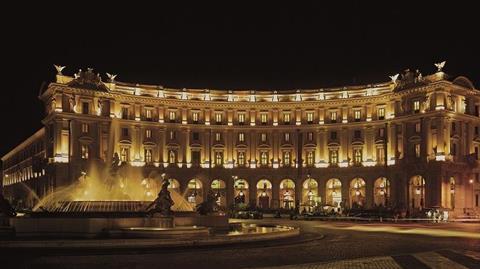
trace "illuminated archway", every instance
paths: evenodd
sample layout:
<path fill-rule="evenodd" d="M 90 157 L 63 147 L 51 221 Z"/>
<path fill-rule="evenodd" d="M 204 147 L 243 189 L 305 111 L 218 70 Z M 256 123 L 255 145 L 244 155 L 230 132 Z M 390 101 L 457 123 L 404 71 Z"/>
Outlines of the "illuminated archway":
<path fill-rule="evenodd" d="M 293 180 L 289 179 L 285 179 L 281 181 L 280 186 L 280 207 L 283 208 L 290 209 L 295 207 L 295 184 Z"/>
<path fill-rule="evenodd" d="M 391 198 L 390 195 L 390 184 L 389 180 L 385 177 L 380 177 L 375 180 L 374 185 L 374 204 L 377 206 L 386 206 L 388 205 Z"/>
<path fill-rule="evenodd" d="M 272 195 L 272 183 L 267 179 L 262 179 L 257 182 L 257 204 L 260 208 L 264 209 L 266 208 L 270 208 L 271 199 Z"/>
<path fill-rule="evenodd" d="M 173 191 L 179 194 L 180 194 L 180 184 L 178 180 L 171 178 L 169 179 L 168 179 L 170 184 L 169 184 L 168 189 L 171 193 Z"/>
<path fill-rule="evenodd" d="M 248 182 L 244 179 L 236 179 L 234 182 L 234 194 L 235 204 L 245 204 L 249 202 L 249 187 Z"/>
<path fill-rule="evenodd" d="M 456 182 L 454 177 L 453 176 L 449 178 L 448 186 L 447 184 L 446 189 L 446 196 L 447 200 L 445 206 L 446 207 L 448 208 L 455 209 L 455 205 L 456 187 Z"/>
<path fill-rule="evenodd" d="M 312 212 L 314 208 L 320 201 L 319 202 L 318 187 L 318 183 L 315 179 L 311 178 L 307 178 L 303 183 L 302 186 L 302 204 L 304 208 L 307 212 Z"/>
<path fill-rule="evenodd" d="M 187 201 L 193 205 L 191 206 L 195 206 L 203 201 L 203 189 L 201 181 L 197 179 L 193 179 L 188 182 L 186 196 L 187 194 Z"/>
<path fill-rule="evenodd" d="M 328 204 L 334 206 L 339 206 L 342 201 L 342 184 L 340 180 L 335 178 L 334 178 L 327 180 L 326 187 L 326 204 Z"/>
<path fill-rule="evenodd" d="M 411 177 L 409 181 L 409 196 L 411 201 L 409 203 L 411 208 L 417 209 L 421 209 L 424 207 L 425 195 L 425 179 L 420 175 L 416 175 L 412 177 Z"/>
<path fill-rule="evenodd" d="M 353 179 L 352 179 L 350 183 L 350 189 L 349 193 L 350 199 L 350 207 L 353 208 L 363 208 L 365 205 L 366 199 L 365 201 L 366 189 L 366 184 L 364 180 L 364 179 L 358 177 Z"/>
<path fill-rule="evenodd" d="M 216 179 L 212 181 L 211 185 L 211 189 L 214 193 L 217 199 L 217 204 L 222 207 L 225 207 L 226 205 L 226 184 L 223 180 L 217 179 Z"/>

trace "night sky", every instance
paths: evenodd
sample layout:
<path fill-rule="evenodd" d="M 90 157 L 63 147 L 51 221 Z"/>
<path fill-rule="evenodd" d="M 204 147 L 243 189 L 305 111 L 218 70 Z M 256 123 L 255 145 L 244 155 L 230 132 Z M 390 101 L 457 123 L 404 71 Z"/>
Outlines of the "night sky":
<path fill-rule="evenodd" d="M 63 73 L 70 75 L 82 68 L 91 67 L 105 77 L 105 72 L 116 74 L 119 81 L 157 84 L 172 87 L 240 89 L 279 89 L 316 88 L 388 81 L 388 75 L 398 73 L 407 68 L 418 69 L 425 75 L 436 71 L 433 63 L 448 60 L 444 71 L 452 75 L 466 75 L 478 86 L 480 82 L 479 12 L 473 1 L 433 1 L 429 4 L 402 1 L 395 5 L 381 2 L 366 4 L 362 1 L 338 2 L 328 5 L 321 1 L 304 1 L 302 5 L 270 4 L 236 5 L 229 3 L 206 4 L 200 1 L 193 5 L 122 6 L 117 3 L 108 7 L 84 1 L 74 1 L 72 6 L 60 1 L 55 7 L 45 5 L 43 0 L 38 3 L 23 2 L 16 7 L 3 7 L 1 13 L 2 33 L 2 91 L 1 106 L 4 128 L 0 150 L 2 155 L 39 129 L 44 115 L 43 106 L 37 97 L 42 81 L 51 82 L 56 74 L 52 64 L 67 65 Z"/>

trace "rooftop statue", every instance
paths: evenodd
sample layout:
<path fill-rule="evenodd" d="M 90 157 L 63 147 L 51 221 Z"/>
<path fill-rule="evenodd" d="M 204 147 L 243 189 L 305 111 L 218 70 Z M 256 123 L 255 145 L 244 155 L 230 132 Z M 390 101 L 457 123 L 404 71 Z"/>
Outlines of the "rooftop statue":
<path fill-rule="evenodd" d="M 84 88 L 93 90 L 108 91 L 108 89 L 102 81 L 100 75 L 94 73 L 92 68 L 88 68 L 87 71 L 82 71 L 80 68 L 79 71 L 76 75 L 75 73 L 75 78 L 70 82 L 67 84 L 70 86 Z"/>
<path fill-rule="evenodd" d="M 62 72 L 62 70 L 67 66 L 54 65 L 55 68 L 57 72 L 57 75 L 63 75 Z"/>
<path fill-rule="evenodd" d="M 156 213 L 158 213 L 163 216 L 172 216 L 174 212 L 170 209 L 174 204 L 174 202 L 171 197 L 170 193 L 168 190 L 169 183 L 168 179 L 163 181 L 162 187 L 159 193 L 158 192 L 158 196 L 146 209 L 148 215 L 152 216 Z"/>
<path fill-rule="evenodd" d="M 437 67 L 437 72 L 442 72 L 442 70 L 444 67 L 446 63 L 446 61 L 442 61 L 444 62 L 438 63 L 433 64 Z"/>

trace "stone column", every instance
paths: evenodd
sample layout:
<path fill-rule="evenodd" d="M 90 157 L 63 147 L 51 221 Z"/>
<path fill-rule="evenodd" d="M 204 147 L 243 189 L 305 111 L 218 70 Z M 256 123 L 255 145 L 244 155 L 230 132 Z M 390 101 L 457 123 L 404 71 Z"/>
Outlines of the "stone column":
<path fill-rule="evenodd" d="M 451 135 L 451 125 L 452 121 L 448 118 L 445 118 L 446 125 L 445 126 L 445 138 L 444 136 L 445 142 L 445 150 L 444 148 L 446 158 L 449 158 L 450 153 Z M 460 126 L 459 128 L 461 128 Z"/>
<path fill-rule="evenodd" d="M 444 147 L 445 143 L 444 128 L 445 122 L 444 124 L 444 119 L 445 118 L 441 117 L 437 119 L 438 123 L 437 128 L 437 154 L 445 154 L 445 149 Z"/>
<path fill-rule="evenodd" d="M 369 209 L 374 205 L 374 183 L 375 179 L 367 178 L 365 178 L 366 186 L 365 185 L 365 190 L 366 208 Z"/>
<path fill-rule="evenodd" d="M 184 150 L 183 165 L 189 167 L 187 166 L 191 165 L 191 158 L 190 139 L 190 129 L 185 129 L 183 130 L 184 136 L 184 142 L 185 140 Z"/>
<path fill-rule="evenodd" d="M 390 123 L 390 126 L 391 140 L 389 141 L 391 149 L 390 148 L 391 154 L 391 158 L 389 159 L 395 160 L 393 161 L 397 162 L 396 157 L 397 147 L 397 125 L 394 123 Z"/>
<path fill-rule="evenodd" d="M 366 153 L 367 161 L 372 161 L 377 158 L 374 158 L 374 144 L 375 140 L 374 131 L 373 127 L 369 125 L 365 127 L 365 135 Z"/>
<path fill-rule="evenodd" d="M 162 126 L 159 130 L 159 140 L 158 147 L 159 161 L 162 166 L 164 162 L 167 162 L 167 160 L 165 156 L 166 152 L 165 147 L 165 128 L 163 127 Z"/>
<path fill-rule="evenodd" d="M 280 198 L 279 200 L 280 192 L 280 185 L 279 187 L 280 182 L 272 178 L 272 202 L 271 204 L 272 208 L 279 208 L 280 206 Z"/>
<path fill-rule="evenodd" d="M 432 149 L 431 128 L 431 122 L 430 118 L 423 118 L 422 124 L 423 136 L 422 138 L 424 142 L 423 144 L 422 154 L 424 153 L 427 158 L 428 159 L 432 158 Z M 435 156 L 433 156 L 434 160 Z"/>
<path fill-rule="evenodd" d="M 315 139 L 316 144 L 315 155 L 315 167 L 318 167 L 318 165 L 322 159 L 321 148 L 321 137 L 322 139 L 321 134 L 322 136 L 321 131 L 322 133 L 321 129 L 316 129 L 316 133 L 315 131 L 316 137 L 316 141 Z"/>

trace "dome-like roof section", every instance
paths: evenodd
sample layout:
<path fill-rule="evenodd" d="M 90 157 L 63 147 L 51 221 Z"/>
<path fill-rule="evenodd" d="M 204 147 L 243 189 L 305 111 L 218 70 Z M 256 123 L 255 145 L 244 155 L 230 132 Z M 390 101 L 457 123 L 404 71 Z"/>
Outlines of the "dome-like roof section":
<path fill-rule="evenodd" d="M 453 84 L 454 84 L 470 89 L 475 89 L 475 88 L 472 82 L 467 78 L 463 76 L 459 76 L 453 80 Z"/>

